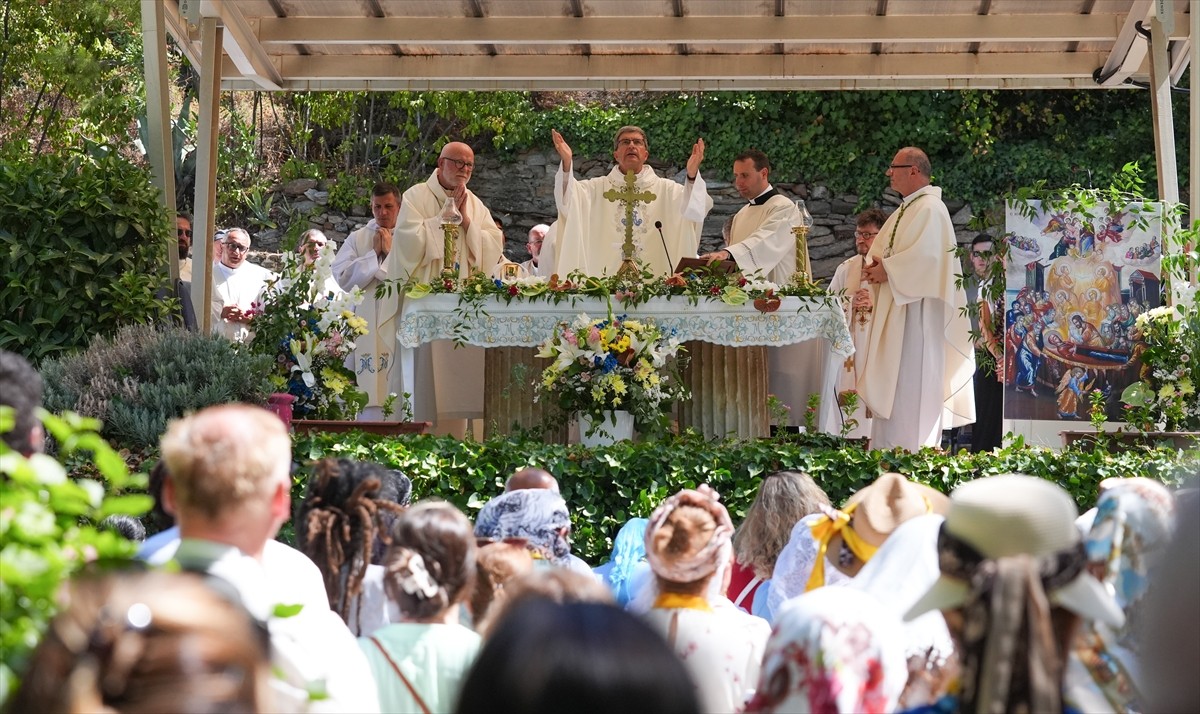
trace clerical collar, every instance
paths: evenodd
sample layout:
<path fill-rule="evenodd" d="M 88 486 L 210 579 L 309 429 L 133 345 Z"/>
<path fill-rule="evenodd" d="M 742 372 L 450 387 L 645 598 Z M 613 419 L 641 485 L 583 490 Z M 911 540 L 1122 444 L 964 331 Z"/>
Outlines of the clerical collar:
<path fill-rule="evenodd" d="M 755 206 L 763 205 L 771 198 L 779 194 L 772 185 L 768 185 L 767 189 L 757 197 L 750 201 L 750 205 Z"/>

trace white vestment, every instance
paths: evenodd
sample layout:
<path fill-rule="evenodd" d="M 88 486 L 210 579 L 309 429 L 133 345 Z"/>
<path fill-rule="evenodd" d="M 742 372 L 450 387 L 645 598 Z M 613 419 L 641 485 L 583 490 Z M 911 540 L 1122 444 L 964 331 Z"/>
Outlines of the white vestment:
<path fill-rule="evenodd" d="M 253 337 L 253 330 L 245 322 L 226 321 L 221 318 L 222 307 L 235 305 L 243 311 L 249 311 L 255 303 L 260 301 L 267 282 L 275 278 L 275 274 L 257 265 L 244 261 L 236 270 L 221 263 L 213 264 L 213 287 L 211 306 L 213 332 L 238 342 L 249 342 Z"/>
<path fill-rule="evenodd" d="M 589 275 L 615 274 L 622 263 L 622 247 L 625 237 L 625 204 L 605 199 L 604 192 L 611 190 L 624 190 L 624 174 L 615 166 L 607 176 L 578 181 L 572 174 L 563 172 L 561 164 L 555 179 L 555 198 L 558 211 L 558 234 L 554 243 L 555 271 L 562 277 L 575 269 Z M 649 165 L 644 165 L 637 178 L 636 191 L 653 193 L 656 198 L 648 203 L 636 203 L 633 215 L 634 258 L 644 262 L 656 275 L 669 275 L 681 257 L 696 257 L 703 221 L 713 204 L 700 175 L 685 185 L 658 176 Z M 654 225 L 661 221 L 662 236 Z"/>
<path fill-rule="evenodd" d="M 973 382 L 975 362 L 969 322 L 964 313 L 966 294 L 955 278 L 961 267 L 954 253 L 956 242 L 952 223 L 938 187 L 926 186 L 906 197 L 900 209 L 888 217 L 867 256 L 884 265 L 888 280 L 878 286 L 864 372 L 858 378 L 858 393 L 873 414 L 872 448 L 902 447 L 911 451 L 939 444 L 943 426 L 954 427 L 975 421 Z"/>
<path fill-rule="evenodd" d="M 186 282 L 190 282 L 192 278 L 192 261 L 191 257 L 186 257 L 179 260 L 179 279 Z"/>
<path fill-rule="evenodd" d="M 796 268 L 796 240 L 791 230 L 797 219 L 797 210 L 793 202 L 769 188 L 767 192 L 742 208 L 733 218 L 727 250 L 742 272 L 748 276 L 758 273 L 764 279 L 782 286 L 790 280 Z"/>
<path fill-rule="evenodd" d="M 472 346 L 457 348 L 450 341 L 435 341 L 415 350 L 402 349 L 400 364 L 393 368 L 389 380 L 390 390 L 398 394 L 412 393 L 414 417 L 418 420 L 432 421 L 481 418 L 483 413 L 483 348 Z M 447 195 L 435 171 L 427 181 L 409 188 L 403 195 L 388 266 L 389 275 L 402 282 L 433 282 L 442 274 L 444 255 L 444 236 L 440 216 Z M 504 237 L 487 208 L 476 195 L 468 190 L 466 214 L 470 221 L 468 229 L 459 231 L 456 253 L 457 275 L 464 278 L 477 270 L 490 275 L 503 256 Z M 396 339 L 399 317 L 405 298 L 403 289 L 398 286 L 390 298 L 383 327 L 392 340 Z"/>
<path fill-rule="evenodd" d="M 871 421 L 860 398 L 855 410 L 846 418 L 837 404 L 836 394 L 857 388 L 858 375 L 864 372 L 866 364 L 872 312 L 855 314 L 852 305 L 854 294 L 861 288 L 871 288 L 862 276 L 863 256 L 855 255 L 845 261 L 838 266 L 828 288 L 831 294 L 845 290 L 842 305 L 855 351 L 851 357 L 843 358 L 830 352 L 826 369 L 836 374 L 834 398 L 822 400 L 819 426 L 822 431 L 837 435 L 841 434 L 846 419 L 854 419 L 859 424 L 845 434 L 847 438 L 858 438 L 871 436 Z"/>
<path fill-rule="evenodd" d="M 374 250 L 374 237 L 377 231 L 389 229 L 380 228 L 373 218 L 366 226 L 351 233 L 342 244 L 332 265 L 332 274 L 343 291 L 362 289 L 365 295 L 355 312 L 367 322 L 368 334 L 355 340 L 355 349 L 351 356 L 351 368 L 357 376 L 357 387 L 368 395 L 367 409 L 373 412 L 362 416 L 369 418 L 376 416 L 375 412 L 388 397 L 388 378 L 395 362 L 396 344 L 395 328 L 388 331 L 388 325 L 381 325 L 380 319 L 381 309 L 392 302 L 387 298 L 375 299 L 375 290 L 388 276 L 387 266 Z"/>

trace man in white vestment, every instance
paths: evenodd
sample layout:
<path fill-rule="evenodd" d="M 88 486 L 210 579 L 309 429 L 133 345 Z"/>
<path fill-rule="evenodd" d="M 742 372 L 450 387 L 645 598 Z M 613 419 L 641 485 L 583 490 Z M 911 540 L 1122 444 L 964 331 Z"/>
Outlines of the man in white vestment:
<path fill-rule="evenodd" d="M 343 620 L 323 602 L 305 602 L 295 591 L 295 583 L 274 582 L 263 567 L 264 551 L 291 514 L 291 443 L 281 420 L 266 410 L 245 405 L 219 405 L 170 423 L 160 445 L 170 476 L 164 483 L 164 506 L 178 518 L 180 540 L 173 559 L 184 570 L 206 573 L 227 582 L 249 612 L 268 627 L 274 675 L 271 679 L 272 711 L 319 712 L 379 712 L 378 694 L 367 661 Z"/>
<path fill-rule="evenodd" d="M 618 163 L 607 176 L 575 181 L 572 170 L 572 149 L 557 131 L 552 130 L 552 139 L 562 162 L 555 178 L 555 199 L 559 214 L 555 247 L 555 272 L 563 276 L 576 269 L 588 275 L 615 274 L 622 262 L 626 225 L 626 204 L 604 198 L 607 191 L 624 191 L 626 174 L 632 172 L 636 177 L 635 192 L 651 192 L 655 197 L 652 201 L 636 203 L 632 214 L 634 257 L 659 275 L 669 275 L 681 257 L 696 257 L 703 221 L 713 204 L 699 171 L 705 147 L 703 139 L 697 141 L 687 162 L 685 185 L 660 177 L 648 164 L 648 143 L 644 130 L 626 125 L 614 137 L 614 157 Z"/>
<path fill-rule="evenodd" d="M 396 357 L 396 333 L 389 314 L 394 298 L 375 299 L 375 289 L 389 277 L 387 259 L 393 246 L 393 234 L 401 204 L 399 188 L 390 183 L 379 183 L 373 187 L 371 205 L 373 218 L 366 226 L 353 232 L 345 239 L 334 260 L 331 271 L 341 289 L 348 292 L 358 288 L 363 290 L 365 296 L 356 311 L 367 323 L 368 334 L 359 338 L 352 356 L 352 369 L 357 377 L 357 385 L 368 397 L 367 405 L 359 416 L 359 420 L 383 420 L 382 408 L 389 394 L 389 379 Z"/>
<path fill-rule="evenodd" d="M 402 206 L 396 225 L 394 247 L 388 266 L 389 276 L 403 282 L 430 282 L 439 278 L 447 266 L 460 278 L 467 278 L 474 270 L 490 274 L 503 257 L 504 239 L 489 210 L 467 186 L 474 168 L 474 151 L 465 143 L 451 142 L 442 149 L 436 168 L 427 181 L 409 188 L 403 195 Z M 436 341 L 416 350 L 404 350 L 401 364 L 393 369 L 389 384 L 393 393 L 412 393 L 415 419 L 435 422 L 435 432 L 457 433 L 465 428 L 465 419 L 481 418 L 483 411 L 483 348 L 471 346 L 456 349 L 450 341 Z M 462 217 L 453 264 L 446 266 L 441 214 L 448 199 L 452 199 Z M 395 341 L 400 313 L 405 297 L 402 290 L 393 291 L 384 319 L 390 320 L 389 333 Z"/>
<path fill-rule="evenodd" d="M 862 271 L 863 262 L 887 216 L 881 209 L 873 208 L 859 214 L 856 220 L 855 242 L 856 254 L 837 266 L 829 286 L 829 293 L 844 292 L 842 306 L 855 350 L 851 357 L 843 358 L 831 353 L 830 362 L 826 368 L 836 373 L 835 394 L 839 396 L 847 392 L 857 393 L 858 375 L 865 371 L 873 310 L 872 288 L 866 281 Z M 858 424 L 844 433 L 847 438 L 870 437 L 871 422 L 860 398 L 851 414 L 844 414 L 839 405 L 838 398 L 822 400 L 820 419 L 820 427 L 825 432 L 841 435 L 846 424 L 852 420 Z"/>
<path fill-rule="evenodd" d="M 733 165 L 734 185 L 740 195 L 750 203 L 741 208 L 733 218 L 726 248 L 700 256 L 708 260 L 733 260 L 744 274 L 751 277 L 755 275 L 782 286 L 790 280 L 795 270 L 796 241 L 791 229 L 799 217 L 794 203 L 776 191 L 769 181 L 770 164 L 766 153 L 752 149 L 743 152 L 736 157 Z"/>
<path fill-rule="evenodd" d="M 527 242 L 527 248 L 531 256 L 530 260 L 520 263 L 523 276 L 549 277 L 554 272 L 553 243 L 555 238 L 553 226 L 538 223 L 529 230 Z M 548 251 L 546 248 L 548 243 L 551 247 Z"/>
<path fill-rule="evenodd" d="M 954 252 L 956 242 L 952 222 L 938 187 L 931 186 L 931 169 L 927 154 L 917 147 L 905 147 L 898 152 L 887 170 L 892 188 L 904 198 L 899 209 L 887 219 L 864 261 L 863 273 L 876 290 L 865 371 L 858 377 L 858 393 L 873 416 L 871 443 L 873 448 L 901 447 L 911 451 L 940 444 L 942 429 L 974 422 L 975 411 L 972 381 L 975 370 L 974 350 L 964 309 L 966 302 L 964 289 L 955 283 L 959 264 Z"/>
<path fill-rule="evenodd" d="M 213 265 L 213 289 L 211 301 L 212 323 L 213 332 L 237 342 L 249 342 L 253 337 L 253 330 L 250 326 L 254 304 L 260 302 L 267 283 L 276 276 L 271 271 L 246 261 L 251 242 L 248 232 L 240 228 L 231 228 L 224 236 L 220 262 Z"/>

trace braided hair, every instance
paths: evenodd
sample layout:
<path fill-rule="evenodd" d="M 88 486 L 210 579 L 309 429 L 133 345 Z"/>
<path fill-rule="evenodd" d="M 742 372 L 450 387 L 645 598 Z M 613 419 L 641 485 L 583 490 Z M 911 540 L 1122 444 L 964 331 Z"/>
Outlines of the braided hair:
<path fill-rule="evenodd" d="M 386 547 L 391 543 L 392 525 L 408 503 L 411 492 L 411 481 L 401 473 L 370 462 L 327 458 L 317 462 L 304 500 L 298 508 L 296 519 L 298 548 L 312 559 L 322 573 L 330 606 L 348 625 L 352 608 L 361 616 L 362 583 L 368 564 L 381 564 Z"/>

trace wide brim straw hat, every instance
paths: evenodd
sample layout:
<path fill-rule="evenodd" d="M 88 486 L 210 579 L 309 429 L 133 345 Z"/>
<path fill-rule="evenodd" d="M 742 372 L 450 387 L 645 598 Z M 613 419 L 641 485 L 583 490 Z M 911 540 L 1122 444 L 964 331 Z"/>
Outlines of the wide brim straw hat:
<path fill-rule="evenodd" d="M 949 506 L 949 500 L 946 495 L 927 486 L 910 481 L 899 473 L 889 472 L 881 475 L 871 484 L 861 489 L 848 499 L 843 510 L 857 503 L 851 518 L 851 526 L 860 538 L 878 548 L 901 523 L 913 518 L 931 513 L 945 514 Z"/>
<path fill-rule="evenodd" d="M 987 560 L 1025 554 L 1039 558 L 1080 546 L 1081 536 L 1074 523 L 1079 513 L 1069 494 L 1059 486 L 1043 479 L 1021 475 L 1004 475 L 983 478 L 964 484 L 953 492 L 943 527 L 948 534 L 972 547 Z M 1124 624 L 1124 615 L 1112 596 L 1085 568 L 1067 584 L 1047 593 L 1050 601 L 1084 618 L 1119 628 Z M 969 593 L 969 582 L 943 574 L 905 615 L 905 620 L 912 620 L 929 611 L 951 609 L 964 605 Z"/>

